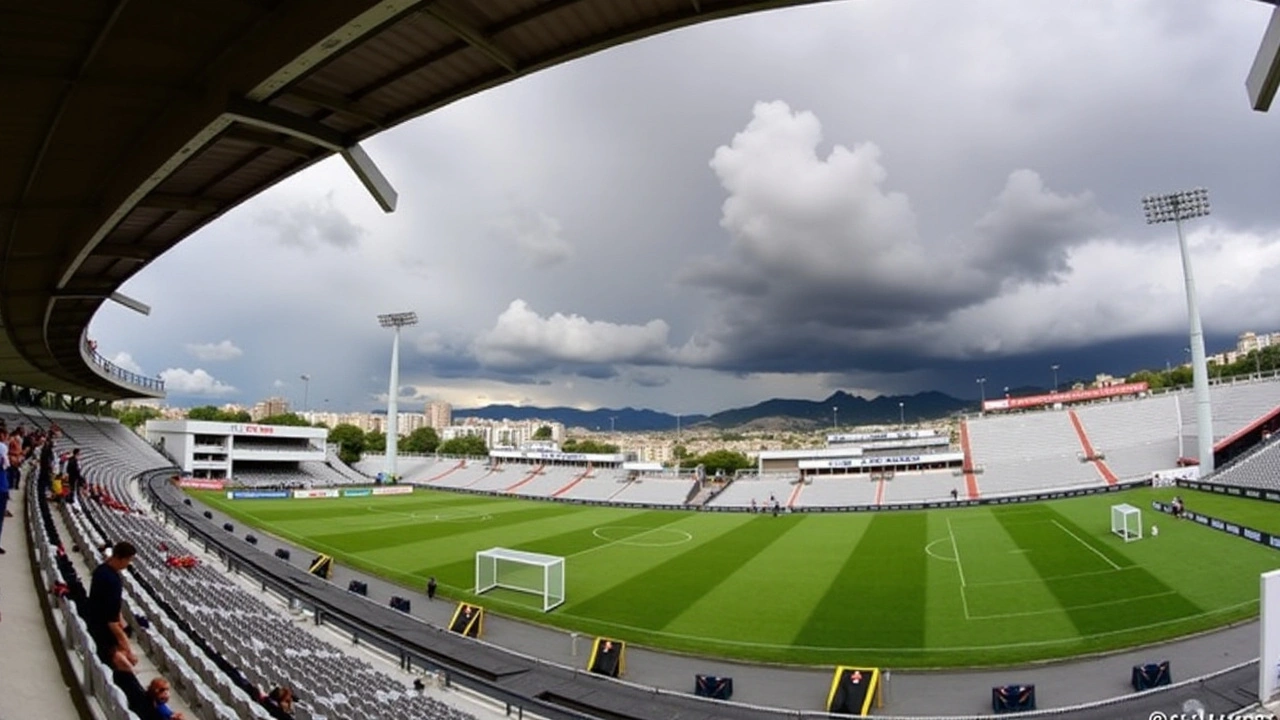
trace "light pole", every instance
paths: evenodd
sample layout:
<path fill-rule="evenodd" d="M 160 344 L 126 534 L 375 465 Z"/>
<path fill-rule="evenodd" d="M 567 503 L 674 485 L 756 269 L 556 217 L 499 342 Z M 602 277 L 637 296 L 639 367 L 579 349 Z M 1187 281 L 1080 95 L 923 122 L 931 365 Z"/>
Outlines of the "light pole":
<path fill-rule="evenodd" d="M 1177 233 L 1184 275 L 1189 331 L 1198 436 L 1199 470 L 1202 478 L 1214 471 L 1212 419 L 1208 376 L 1203 333 L 1189 251 L 1182 226 L 1182 221 L 1210 215 L 1210 207 L 1207 190 L 1202 188 L 1160 195 L 1150 195 L 1142 198 L 1147 224 L 1174 222 Z"/>
<path fill-rule="evenodd" d="M 980 388 L 980 394 L 981 404 L 984 409 L 985 406 L 985 384 L 988 379 L 984 377 L 980 377 L 976 379 L 976 381 Z"/>
<path fill-rule="evenodd" d="M 309 382 L 311 378 L 309 374 L 302 374 L 300 377 L 304 384 L 304 405 L 303 407 L 304 413 L 309 411 Z"/>
<path fill-rule="evenodd" d="M 398 412 L 399 358 L 400 331 L 402 327 L 416 325 L 419 319 L 413 311 L 378 315 L 379 324 L 385 328 L 392 328 L 394 333 L 390 374 L 386 429 L 387 444 L 386 444 L 384 473 L 386 482 L 393 482 L 396 475 L 396 465 L 398 445 Z"/>
<path fill-rule="evenodd" d="M 905 427 L 905 417 L 904 402 L 901 401 L 898 403 L 900 411 L 900 427 Z"/>
<path fill-rule="evenodd" d="M 616 416 L 610 416 L 610 421 L 611 433 L 614 433 L 616 426 L 615 427 Z"/>
<path fill-rule="evenodd" d="M 1057 363 L 1050 366 L 1053 373 L 1053 384 L 1051 392 L 1055 394 L 1058 390 L 1058 371 L 1060 367 Z"/>
<path fill-rule="evenodd" d="M 833 414 L 833 429 L 838 432 L 838 406 L 833 406 L 832 410 Z"/>

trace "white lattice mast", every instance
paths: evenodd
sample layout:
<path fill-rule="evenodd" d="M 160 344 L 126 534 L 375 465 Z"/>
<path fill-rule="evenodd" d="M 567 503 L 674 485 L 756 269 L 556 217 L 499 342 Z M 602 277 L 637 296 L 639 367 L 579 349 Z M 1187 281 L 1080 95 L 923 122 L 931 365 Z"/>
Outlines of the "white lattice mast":
<path fill-rule="evenodd" d="M 403 312 L 378 315 L 380 326 L 393 328 L 394 334 L 391 363 L 386 428 L 386 441 L 384 474 L 386 482 L 392 482 L 396 479 L 398 440 L 398 406 L 397 402 L 399 386 L 399 355 L 400 331 L 402 327 L 416 325 L 418 320 L 415 312 Z"/>

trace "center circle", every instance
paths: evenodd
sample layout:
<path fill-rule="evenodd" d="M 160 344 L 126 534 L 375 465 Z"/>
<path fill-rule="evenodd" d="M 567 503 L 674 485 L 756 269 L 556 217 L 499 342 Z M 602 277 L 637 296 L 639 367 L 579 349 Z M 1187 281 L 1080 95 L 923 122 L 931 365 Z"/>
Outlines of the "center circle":
<path fill-rule="evenodd" d="M 641 547 L 668 547 L 690 542 L 694 538 L 691 534 L 683 530 L 668 528 L 647 528 L 640 526 L 632 526 L 619 525 L 597 527 L 591 532 L 595 537 L 613 544 Z"/>

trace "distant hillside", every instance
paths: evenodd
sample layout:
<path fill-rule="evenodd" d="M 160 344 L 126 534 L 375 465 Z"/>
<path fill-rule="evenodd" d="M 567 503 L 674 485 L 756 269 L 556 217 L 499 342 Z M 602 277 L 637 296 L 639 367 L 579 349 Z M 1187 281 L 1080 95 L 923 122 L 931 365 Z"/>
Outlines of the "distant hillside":
<path fill-rule="evenodd" d="M 544 408 L 507 405 L 492 405 L 473 409 L 454 409 L 453 417 L 472 417 L 494 420 L 528 420 L 537 419 L 560 422 L 567 427 L 582 427 L 592 430 L 608 431 L 612 428 L 618 431 L 674 431 L 677 427 L 677 416 L 651 410 L 634 408 L 583 410 L 565 407 Z M 678 421 L 684 426 L 691 426 L 707 419 L 705 415 L 685 415 Z"/>
<path fill-rule="evenodd" d="M 907 422 L 943 418 L 962 410 L 976 409 L 976 402 L 959 399 L 934 391 L 902 396 L 882 396 L 871 400 L 839 391 L 824 400 L 772 399 L 748 407 L 726 410 L 710 415 L 684 415 L 679 418 L 680 425 L 688 429 L 703 423 L 722 428 L 754 427 L 806 429 L 831 425 L 833 418 L 832 407 L 836 408 L 840 426 L 898 423 L 901 410 Z M 472 417 L 494 420 L 524 420 L 537 419 L 560 422 L 567 427 L 584 427 L 592 430 L 643 431 L 665 431 L 677 429 L 677 415 L 633 408 L 585 410 L 565 407 L 544 408 L 506 405 L 492 405 L 473 409 L 455 409 L 454 417 Z"/>
<path fill-rule="evenodd" d="M 709 421 L 720 427 L 734 427 L 767 417 L 785 417 L 813 421 L 819 426 L 830 425 L 835 421 L 841 426 L 899 423 L 900 415 L 909 423 L 946 417 L 958 411 L 977 408 L 975 402 L 958 399 L 940 392 L 932 391 L 902 396 L 882 396 L 869 400 L 840 390 L 824 400 L 772 399 L 752 406 L 724 411 L 711 415 Z"/>

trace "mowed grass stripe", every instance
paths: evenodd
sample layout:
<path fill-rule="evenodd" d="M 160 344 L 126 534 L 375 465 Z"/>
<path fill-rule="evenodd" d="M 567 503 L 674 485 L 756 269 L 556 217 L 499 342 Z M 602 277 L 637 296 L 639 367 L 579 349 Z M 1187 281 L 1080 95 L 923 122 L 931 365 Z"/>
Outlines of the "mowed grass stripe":
<path fill-rule="evenodd" d="M 586 601 L 574 604 L 570 611 L 576 616 L 601 619 L 622 619 L 630 626 L 657 630 L 665 627 L 691 604 L 714 588 L 802 519 L 794 516 L 783 517 L 755 516 L 711 541 L 696 545 L 661 564 L 635 575 Z M 611 549 L 594 553 L 592 559 L 597 563 L 604 562 Z"/>
<path fill-rule="evenodd" d="M 1044 578 L 1044 586 L 1053 594 L 1076 629 L 1083 636 L 1122 630 L 1133 625 L 1134 608 L 1141 608 L 1143 623 L 1155 623 L 1193 616 L 1202 612 L 1198 607 L 1154 576 L 1049 506 L 1039 506 L 1043 523 L 1027 522 L 1027 514 L 1011 516 L 995 508 L 992 513 L 1018 545 L 1027 550 L 1026 557 Z M 1112 573 L 1070 576 L 1112 569 Z M 1117 571 L 1107 560 L 1123 568 Z"/>
<path fill-rule="evenodd" d="M 387 549 L 476 532 L 481 525 L 484 532 L 497 532 L 504 528 L 524 523 L 577 514 L 579 510 L 573 506 L 555 503 L 543 503 L 508 512 L 492 513 L 490 520 L 457 522 L 426 520 L 405 523 L 393 520 L 394 524 L 379 528 L 364 528 L 324 534 L 313 535 L 316 541 L 330 546 L 341 547 L 353 553 Z"/>
<path fill-rule="evenodd" d="M 581 552 L 611 544 L 609 540 L 598 537 L 595 533 L 599 528 L 610 526 L 598 524 L 606 522 L 613 526 L 634 527 L 630 534 L 634 536 L 649 530 L 679 521 L 683 516 L 660 510 L 639 510 L 630 515 L 620 515 L 615 511 L 593 516 L 588 524 L 559 534 L 500 546 L 532 552 L 569 557 Z M 475 569 L 474 551 L 467 556 L 442 564 L 438 563 L 419 567 L 412 573 L 422 577 L 434 574 L 439 581 L 455 588 L 473 588 Z M 571 572 L 573 564 L 566 560 L 567 589 L 572 586 L 576 573 Z"/>
<path fill-rule="evenodd" d="M 425 493 L 420 491 L 408 496 L 376 496 L 332 499 L 288 500 L 227 500 L 224 495 L 215 499 L 201 498 L 212 505 L 249 506 L 253 516 L 265 522 L 285 522 L 300 518 L 312 520 L 335 518 L 347 519 L 356 514 L 365 513 L 372 515 L 391 513 L 406 513 L 434 511 L 440 508 L 456 509 L 471 506 L 492 505 L 492 499 L 480 496 L 462 495 L 448 495 L 441 493 Z"/>
<path fill-rule="evenodd" d="M 810 611 L 821 599 L 832 578 L 841 570 L 853 544 L 857 543 L 873 516 L 866 514 L 851 514 L 844 517 L 838 531 L 838 539 L 833 537 L 834 526 L 816 516 L 803 517 L 782 535 L 695 602 L 664 628 L 665 632 L 694 636 L 707 636 L 713 629 L 718 637 L 741 637 L 748 632 L 759 641 L 787 645 L 803 625 Z"/>
<path fill-rule="evenodd" d="M 928 515 L 918 512 L 895 512 L 875 516 L 859 541 L 853 545 L 844 565 L 793 641 L 796 645 L 901 648 L 923 647 L 925 639 L 925 608 L 927 573 L 927 558 L 924 549 L 928 541 Z"/>

